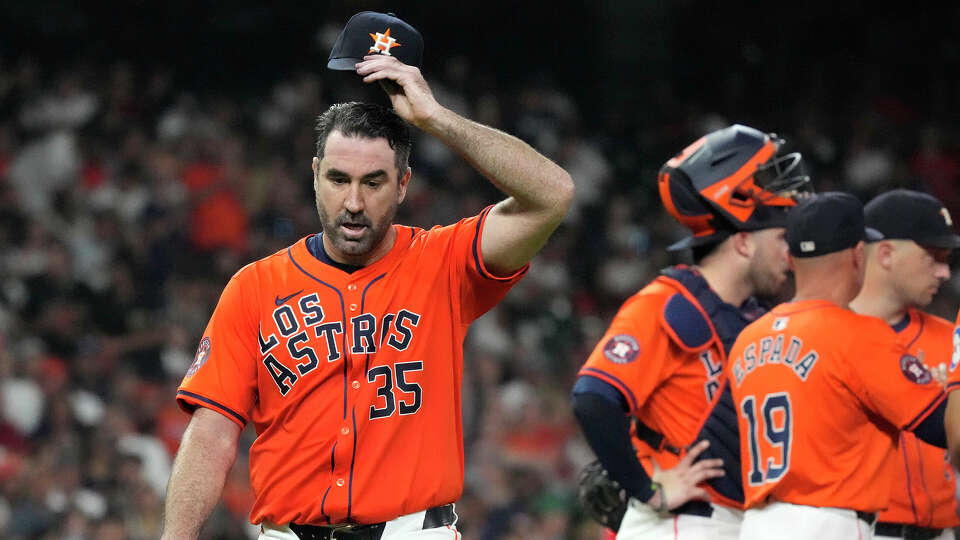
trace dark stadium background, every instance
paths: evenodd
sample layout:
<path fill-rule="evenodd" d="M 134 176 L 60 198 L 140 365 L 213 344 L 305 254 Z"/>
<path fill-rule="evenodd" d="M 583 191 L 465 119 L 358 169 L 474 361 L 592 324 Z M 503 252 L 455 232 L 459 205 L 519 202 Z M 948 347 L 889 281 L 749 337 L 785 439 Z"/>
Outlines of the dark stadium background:
<path fill-rule="evenodd" d="M 425 39 L 424 73 L 442 99 L 523 138 L 575 173 L 579 193 L 574 212 L 534 263 L 530 276 L 474 328 L 466 348 L 465 417 L 468 468 L 466 493 L 457 507 L 468 539 L 596 539 L 600 533 L 573 504 L 575 474 L 590 455 L 569 415 L 566 397 L 576 372 L 624 297 L 672 260 L 662 248 L 685 233 L 661 212 L 654 184 L 656 170 L 673 153 L 709 130 L 735 121 L 781 134 L 803 154 L 817 189 L 848 189 L 865 199 L 892 186 L 931 190 L 960 217 L 960 58 L 960 4 L 903 4 L 887 12 L 868 2 L 781 3 L 681 1 L 511 2 L 173 2 L 0 1 L 0 306 L 0 441 L 0 538 L 150 538 L 156 535 L 162 496 L 156 475 L 167 467 L 185 417 L 172 406 L 178 359 L 190 358 L 219 292 L 234 269 L 316 230 L 309 184 L 310 119 L 335 100 L 384 98 L 351 75 L 324 70 L 329 43 L 350 15 L 364 9 L 394 12 L 421 30 Z M 54 131 L 24 120 L 33 106 L 67 87 L 97 98 L 93 116 L 71 129 L 77 169 L 48 194 L 46 212 L 27 211 L 11 172 L 24 151 Z M 400 221 L 427 227 L 478 211 L 498 196 L 482 179 L 420 138 L 413 157 L 416 188 L 400 214 Z M 199 239 L 192 221 L 190 183 L 223 173 L 223 188 L 247 219 L 237 242 Z M 206 538 L 243 538 L 249 502 L 243 451 L 221 506 L 208 523 Z M 75 226 L 96 222 L 93 247 L 110 275 L 92 289 L 62 269 L 89 259 L 71 236 Z M 110 202 L 125 193 L 160 194 L 164 171 L 187 186 L 187 200 L 152 200 L 128 217 Z M 162 137 L 160 126 L 174 111 L 199 116 L 206 131 Z M 960 302 L 960 278 L 946 283 L 930 310 L 952 319 Z M 293 96 L 297 106 L 268 131 L 280 95 Z M 166 81 L 156 97 L 146 91 L 153 80 Z M 38 410 L 23 412 L 25 395 L 34 397 Z"/>

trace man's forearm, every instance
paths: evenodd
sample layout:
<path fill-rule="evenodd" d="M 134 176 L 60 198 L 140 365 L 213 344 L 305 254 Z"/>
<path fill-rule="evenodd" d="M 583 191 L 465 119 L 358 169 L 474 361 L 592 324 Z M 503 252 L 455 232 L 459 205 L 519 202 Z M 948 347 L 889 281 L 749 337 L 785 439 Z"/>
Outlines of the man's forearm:
<path fill-rule="evenodd" d="M 573 182 L 565 170 L 516 137 L 462 117 L 442 107 L 422 128 L 456 151 L 475 168 L 505 193 L 515 199 L 517 204 L 523 211 L 548 212 L 555 215 L 558 222 L 564 216 L 573 192 Z"/>
<path fill-rule="evenodd" d="M 238 426 L 218 413 L 201 407 L 195 413 L 185 434 L 173 465 L 166 495 L 163 540 L 196 539 L 204 523 L 219 499 L 224 485 L 226 476 L 236 459 Z"/>

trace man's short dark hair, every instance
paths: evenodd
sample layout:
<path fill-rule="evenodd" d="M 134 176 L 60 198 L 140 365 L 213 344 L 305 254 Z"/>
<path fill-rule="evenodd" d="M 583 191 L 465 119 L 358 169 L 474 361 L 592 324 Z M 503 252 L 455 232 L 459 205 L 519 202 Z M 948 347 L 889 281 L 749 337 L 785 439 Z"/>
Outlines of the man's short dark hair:
<path fill-rule="evenodd" d="M 316 148 L 316 157 L 321 160 L 324 156 L 325 144 L 330 133 L 334 131 L 339 131 L 349 137 L 359 136 L 372 139 L 384 138 L 395 152 L 395 161 L 399 176 L 403 175 L 408 166 L 412 143 L 412 137 L 409 125 L 391 109 L 377 104 L 354 102 L 347 102 L 333 105 L 318 117 L 316 124 L 317 139 Z"/>

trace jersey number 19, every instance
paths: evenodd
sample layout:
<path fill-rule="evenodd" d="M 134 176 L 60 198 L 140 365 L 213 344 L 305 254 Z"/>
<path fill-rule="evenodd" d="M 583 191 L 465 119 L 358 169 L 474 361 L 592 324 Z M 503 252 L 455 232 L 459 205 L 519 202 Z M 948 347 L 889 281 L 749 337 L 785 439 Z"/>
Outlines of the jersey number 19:
<path fill-rule="evenodd" d="M 792 433 L 792 414 L 789 393 L 780 392 L 766 395 L 758 412 L 757 407 L 758 400 L 753 395 L 744 397 L 740 404 L 740 412 L 746 419 L 749 427 L 748 440 L 750 452 L 750 472 L 748 478 L 750 485 L 760 485 L 767 482 L 776 482 L 789 470 Z M 763 457 L 759 438 L 762 433 L 771 454 Z"/>

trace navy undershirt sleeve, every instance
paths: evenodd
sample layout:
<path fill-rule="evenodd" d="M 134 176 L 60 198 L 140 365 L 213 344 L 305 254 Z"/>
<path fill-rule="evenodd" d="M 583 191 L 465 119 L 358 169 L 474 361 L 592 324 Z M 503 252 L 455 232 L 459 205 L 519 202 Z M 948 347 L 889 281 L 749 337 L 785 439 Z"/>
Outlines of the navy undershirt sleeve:
<path fill-rule="evenodd" d="M 612 479 L 616 480 L 626 491 L 628 495 L 644 502 L 648 501 L 655 492 L 652 488 L 651 480 L 637 458 L 630 438 L 626 399 L 616 388 L 597 378 L 584 374 L 575 383 L 571 399 L 573 410 L 587 441 Z"/>
<path fill-rule="evenodd" d="M 944 424 L 946 404 L 946 400 L 943 400 L 912 432 L 921 440 L 931 445 L 943 448 L 947 446 Z"/>

